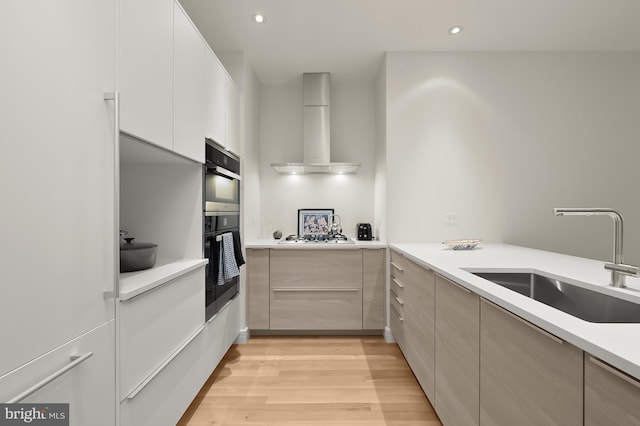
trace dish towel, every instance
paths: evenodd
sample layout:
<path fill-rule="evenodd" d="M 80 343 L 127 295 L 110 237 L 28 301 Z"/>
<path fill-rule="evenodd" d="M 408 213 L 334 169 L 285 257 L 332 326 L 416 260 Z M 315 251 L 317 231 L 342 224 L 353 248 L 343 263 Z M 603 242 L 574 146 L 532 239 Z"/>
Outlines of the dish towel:
<path fill-rule="evenodd" d="M 237 266 L 239 267 L 245 264 L 245 261 L 243 257 L 242 252 L 240 237 L 239 231 L 232 231 L 234 246 L 235 258 Z"/>
<path fill-rule="evenodd" d="M 226 282 L 239 275 L 239 269 L 235 257 L 233 235 L 230 233 L 226 233 L 222 235 L 222 239 L 220 247 L 218 275 L 217 282 L 218 285 L 222 285 Z"/>

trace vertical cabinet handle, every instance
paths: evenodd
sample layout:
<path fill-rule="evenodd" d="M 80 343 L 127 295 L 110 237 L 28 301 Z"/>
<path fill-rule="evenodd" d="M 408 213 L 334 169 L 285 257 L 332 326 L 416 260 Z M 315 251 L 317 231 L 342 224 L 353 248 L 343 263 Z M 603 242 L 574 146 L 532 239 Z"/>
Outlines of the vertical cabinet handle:
<path fill-rule="evenodd" d="M 9 404 L 18 403 L 42 388 L 75 367 L 89 358 L 93 356 L 93 352 L 89 352 L 82 355 L 74 355 L 69 358 L 71 362 L 64 367 L 58 370 L 26 390 L 15 397 L 6 402 Z"/>
<path fill-rule="evenodd" d="M 104 101 L 112 101 L 114 105 L 114 117 L 113 121 L 114 141 L 113 147 L 114 157 L 114 212 L 113 210 L 115 233 L 114 238 L 115 242 L 114 247 L 114 260 L 115 266 L 113 287 L 113 291 L 105 291 L 104 294 L 105 299 L 117 299 L 120 293 L 119 282 L 120 259 L 119 248 L 119 216 L 120 212 L 119 201 L 120 196 L 119 189 L 120 185 L 119 178 L 120 148 L 120 103 L 119 92 L 104 92 Z"/>

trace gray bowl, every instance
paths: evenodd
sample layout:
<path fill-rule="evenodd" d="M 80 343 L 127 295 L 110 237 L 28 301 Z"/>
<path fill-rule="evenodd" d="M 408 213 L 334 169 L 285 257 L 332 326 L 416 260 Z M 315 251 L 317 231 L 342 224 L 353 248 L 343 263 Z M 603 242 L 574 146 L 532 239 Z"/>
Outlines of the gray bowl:
<path fill-rule="evenodd" d="M 120 272 L 130 272 L 148 269 L 153 267 L 155 265 L 157 249 L 158 245 L 151 243 L 133 243 L 134 238 L 126 238 L 126 243 L 122 243 L 120 246 Z"/>

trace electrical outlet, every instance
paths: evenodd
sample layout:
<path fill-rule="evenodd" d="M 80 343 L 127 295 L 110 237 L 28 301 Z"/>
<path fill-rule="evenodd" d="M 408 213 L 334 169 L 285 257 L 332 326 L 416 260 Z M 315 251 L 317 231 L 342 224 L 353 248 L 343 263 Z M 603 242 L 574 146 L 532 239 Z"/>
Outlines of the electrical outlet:
<path fill-rule="evenodd" d="M 457 224 L 459 220 L 459 214 L 455 213 L 446 213 L 445 216 L 445 222 L 448 224 Z"/>

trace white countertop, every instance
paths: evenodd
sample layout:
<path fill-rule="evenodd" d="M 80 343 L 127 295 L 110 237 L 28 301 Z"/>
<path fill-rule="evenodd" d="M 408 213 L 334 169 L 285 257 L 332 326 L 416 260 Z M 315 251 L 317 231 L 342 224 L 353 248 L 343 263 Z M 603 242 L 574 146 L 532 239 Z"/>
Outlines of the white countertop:
<path fill-rule="evenodd" d="M 580 319 L 476 276 L 466 270 L 477 272 L 502 272 L 506 271 L 535 272 L 634 302 L 640 304 L 640 278 L 626 277 L 628 289 L 613 288 L 609 284 L 611 274 L 603 268 L 604 262 L 504 244 L 482 244 L 472 250 L 456 251 L 435 243 L 393 243 L 388 246 L 402 253 L 410 259 L 457 283 L 610 364 L 635 377 L 640 379 L 640 324 L 602 323 L 592 323 Z"/>
<path fill-rule="evenodd" d="M 355 243 L 353 244 L 323 243 L 301 243 L 279 244 L 279 242 L 283 240 L 268 239 L 251 241 L 245 243 L 245 248 L 254 249 L 325 249 L 360 249 L 367 248 L 371 249 L 386 248 L 387 244 L 385 242 L 377 241 L 360 241 L 350 238 Z"/>
<path fill-rule="evenodd" d="M 120 274 L 120 301 L 127 300 L 168 282 L 172 280 L 204 266 L 208 264 L 208 259 L 158 259 L 154 267 L 149 269 L 139 271 L 123 273 Z"/>

